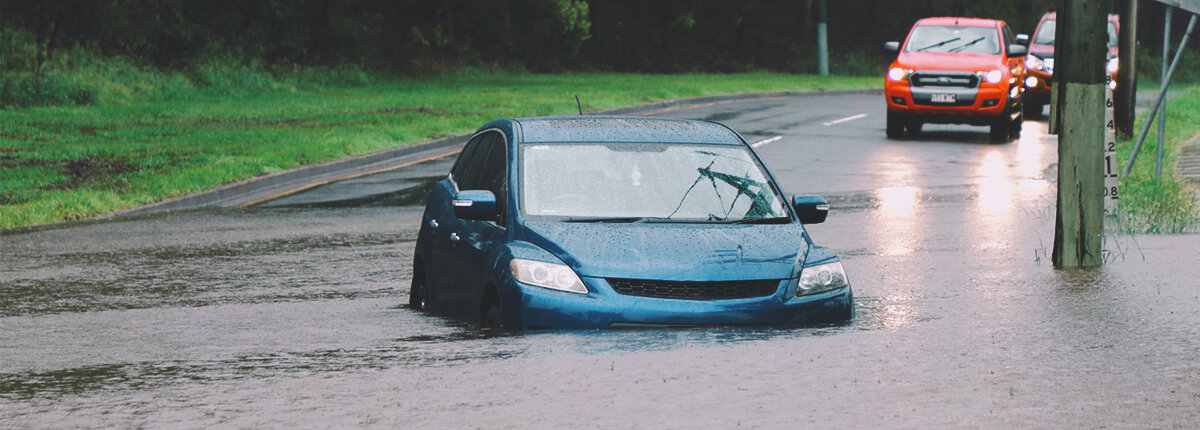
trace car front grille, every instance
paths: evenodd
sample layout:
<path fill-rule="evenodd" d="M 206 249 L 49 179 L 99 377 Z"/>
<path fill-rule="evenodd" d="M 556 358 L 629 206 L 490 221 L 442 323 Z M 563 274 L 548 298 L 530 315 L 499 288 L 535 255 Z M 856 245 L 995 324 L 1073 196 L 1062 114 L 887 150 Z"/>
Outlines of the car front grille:
<path fill-rule="evenodd" d="M 979 77 L 973 73 L 935 72 L 914 72 L 909 78 L 911 86 L 926 87 L 950 87 L 973 88 L 978 86 L 979 82 Z"/>
<path fill-rule="evenodd" d="M 698 300 L 735 299 L 769 296 L 777 290 L 780 280 L 725 281 L 707 282 L 667 281 L 624 279 L 608 279 L 609 283 L 617 293 L 625 295 L 660 298 Z"/>

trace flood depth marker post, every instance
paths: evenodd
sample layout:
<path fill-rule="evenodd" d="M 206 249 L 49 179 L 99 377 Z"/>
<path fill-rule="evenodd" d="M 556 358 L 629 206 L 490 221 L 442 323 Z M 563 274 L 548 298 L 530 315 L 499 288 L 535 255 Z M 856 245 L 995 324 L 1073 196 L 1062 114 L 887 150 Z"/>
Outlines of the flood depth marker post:
<path fill-rule="evenodd" d="M 1115 94 L 1110 85 L 1105 85 L 1105 136 L 1103 141 L 1104 165 L 1104 177 L 1103 208 L 1105 215 L 1115 215 L 1118 208 L 1119 197 L 1118 180 L 1118 159 L 1115 151 L 1118 123 L 1115 113 Z"/>
<path fill-rule="evenodd" d="M 1105 101 L 1106 74 L 1105 66 L 1107 45 L 1106 28 L 1108 3 L 1084 0 L 1061 0 L 1056 31 L 1056 65 L 1055 82 L 1061 119 L 1058 148 L 1059 164 L 1055 230 L 1052 258 L 1055 267 L 1093 267 L 1101 265 L 1101 239 L 1104 213 L 1102 200 L 1104 192 L 1103 146 L 1096 143 L 1104 141 L 1106 116 L 1102 111 Z"/>

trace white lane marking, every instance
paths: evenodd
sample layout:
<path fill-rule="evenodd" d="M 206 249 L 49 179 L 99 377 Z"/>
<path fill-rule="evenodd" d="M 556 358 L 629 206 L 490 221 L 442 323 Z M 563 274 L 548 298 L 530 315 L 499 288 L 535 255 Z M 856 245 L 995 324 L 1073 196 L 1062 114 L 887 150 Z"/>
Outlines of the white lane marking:
<path fill-rule="evenodd" d="M 869 115 L 866 114 L 860 114 L 852 116 L 843 118 L 836 120 L 823 123 L 824 126 L 829 126 L 841 123 L 863 118 Z"/>
<path fill-rule="evenodd" d="M 754 148 L 757 148 L 763 145 L 777 141 L 783 138 L 783 136 L 776 136 L 761 140 L 750 145 Z"/>

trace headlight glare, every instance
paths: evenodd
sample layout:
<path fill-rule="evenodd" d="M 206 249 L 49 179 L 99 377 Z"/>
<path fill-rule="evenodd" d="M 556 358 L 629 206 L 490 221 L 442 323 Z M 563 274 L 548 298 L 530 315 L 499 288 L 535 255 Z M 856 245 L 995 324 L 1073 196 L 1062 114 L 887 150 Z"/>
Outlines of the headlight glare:
<path fill-rule="evenodd" d="M 984 77 L 988 83 L 995 84 L 1000 82 L 1003 78 L 1003 72 L 999 70 L 993 70 L 985 72 Z"/>
<path fill-rule="evenodd" d="M 799 296 L 829 291 L 844 287 L 848 284 L 845 272 L 840 262 L 835 262 L 803 268 L 798 284 L 796 295 Z"/>
<path fill-rule="evenodd" d="M 1116 57 L 1110 59 L 1107 63 L 1106 67 L 1107 71 L 1111 74 L 1117 72 L 1119 68 L 1119 59 Z"/>
<path fill-rule="evenodd" d="M 1026 61 L 1025 63 L 1027 68 L 1035 70 L 1041 70 L 1045 67 L 1044 63 L 1041 58 L 1033 55 L 1026 56 Z"/>
<path fill-rule="evenodd" d="M 566 265 L 521 259 L 513 259 L 509 264 L 514 277 L 518 282 L 551 289 L 582 294 L 586 294 L 589 292 L 576 273 Z"/>
<path fill-rule="evenodd" d="M 897 67 L 891 67 L 888 72 L 887 75 L 890 80 L 899 82 L 905 80 L 911 72 L 911 70 L 908 70 Z"/>

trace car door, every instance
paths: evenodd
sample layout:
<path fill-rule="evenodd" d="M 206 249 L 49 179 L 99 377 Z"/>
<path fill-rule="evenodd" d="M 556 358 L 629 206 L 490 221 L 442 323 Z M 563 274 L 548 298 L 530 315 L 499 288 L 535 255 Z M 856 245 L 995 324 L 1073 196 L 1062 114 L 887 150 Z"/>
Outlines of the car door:
<path fill-rule="evenodd" d="M 485 133 L 476 157 L 481 162 L 471 165 L 474 169 L 460 186 L 460 190 L 489 190 L 496 196 L 498 217 L 492 220 L 458 220 L 458 241 L 454 249 L 459 284 L 455 290 L 461 294 L 453 299 L 462 305 L 463 310 L 477 313 L 480 309 L 483 290 L 487 283 L 495 278 L 490 262 L 495 247 L 501 246 L 507 232 L 507 176 L 509 160 L 506 141 L 503 134 L 497 130 Z M 463 316 L 471 320 L 479 315 L 469 313 Z"/>
<path fill-rule="evenodd" d="M 460 283 L 456 250 L 459 239 L 460 220 L 454 215 L 452 201 L 464 178 L 469 178 L 474 170 L 473 164 L 480 163 L 476 158 L 485 136 L 477 135 L 467 143 L 446 180 L 439 182 L 431 192 L 430 206 L 426 223 L 431 233 L 429 253 L 425 256 L 428 270 L 427 277 L 431 307 L 455 314 L 454 297 L 462 294 L 455 291 Z"/>

